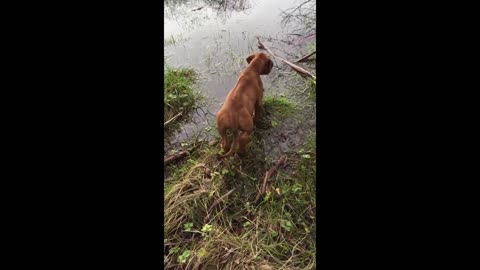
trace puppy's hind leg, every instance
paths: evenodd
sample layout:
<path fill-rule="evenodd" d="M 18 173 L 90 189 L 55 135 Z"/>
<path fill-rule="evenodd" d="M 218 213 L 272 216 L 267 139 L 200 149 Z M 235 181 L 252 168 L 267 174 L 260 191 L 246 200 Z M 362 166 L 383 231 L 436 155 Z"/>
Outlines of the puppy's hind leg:
<path fill-rule="evenodd" d="M 245 111 L 243 111 L 240 115 L 239 120 L 240 130 L 241 128 L 242 132 L 239 139 L 239 148 L 238 153 L 240 154 L 244 154 L 246 150 L 246 146 L 248 142 L 253 131 L 253 127 L 254 127 L 253 121 L 250 115 Z"/>
<path fill-rule="evenodd" d="M 235 150 L 238 144 L 238 135 L 239 131 L 237 130 L 232 130 L 233 132 L 233 139 L 231 147 L 229 151 L 224 155 L 220 156 L 220 158 L 223 158 L 231 156 L 235 154 Z"/>
<path fill-rule="evenodd" d="M 260 97 L 255 104 L 255 111 L 254 118 L 254 122 L 258 123 L 258 122 L 263 114 L 264 113 L 263 104 L 262 98 Z"/>
<path fill-rule="evenodd" d="M 246 132 L 247 131 L 243 131 L 240 136 L 239 141 L 239 147 L 238 154 L 243 155 L 241 156 L 245 155 L 246 151 L 246 146 L 248 143 L 250 139 L 250 137 L 252 133 L 252 131 Z"/>
<path fill-rule="evenodd" d="M 221 137 L 221 146 L 226 154 L 229 151 L 230 147 L 230 145 L 228 143 L 227 133 L 227 129 L 222 127 L 218 126 L 218 131 Z"/>

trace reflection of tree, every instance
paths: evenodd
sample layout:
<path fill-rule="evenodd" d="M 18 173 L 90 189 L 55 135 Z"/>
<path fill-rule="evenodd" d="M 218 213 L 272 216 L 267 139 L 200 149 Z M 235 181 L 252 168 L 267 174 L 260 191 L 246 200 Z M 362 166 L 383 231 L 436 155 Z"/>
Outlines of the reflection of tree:
<path fill-rule="evenodd" d="M 291 24 L 297 24 L 301 27 L 293 31 L 296 33 L 304 35 L 302 36 L 314 35 L 316 32 L 316 0 L 305 0 L 294 8 L 289 9 L 281 12 L 283 17 L 282 22 L 284 25 Z"/>
<path fill-rule="evenodd" d="M 208 2 L 215 2 L 217 6 L 216 10 L 233 11 L 242 11 L 246 9 L 248 9 L 252 7 L 251 1 L 249 0 L 211 0 Z"/>
<path fill-rule="evenodd" d="M 205 7 L 208 7 L 212 9 L 217 11 L 220 15 L 224 15 L 229 18 L 234 12 L 238 12 L 245 11 L 253 7 L 252 0 L 201 0 L 203 1 L 185 0 L 181 1 L 177 0 L 165 0 L 164 4 L 165 8 L 165 15 L 167 19 L 175 19 L 177 13 L 182 12 L 195 12 L 199 11 Z"/>
<path fill-rule="evenodd" d="M 231 11 L 242 11 L 246 9 L 248 9 L 252 7 L 251 2 L 251 0 L 203 0 L 204 3 L 211 8 L 216 10 Z"/>

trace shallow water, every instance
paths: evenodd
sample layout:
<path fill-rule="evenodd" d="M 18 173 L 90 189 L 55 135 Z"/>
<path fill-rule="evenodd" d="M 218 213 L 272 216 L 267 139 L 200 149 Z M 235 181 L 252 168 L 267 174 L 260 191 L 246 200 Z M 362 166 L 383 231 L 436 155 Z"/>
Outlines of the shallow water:
<path fill-rule="evenodd" d="M 184 124 L 177 134 L 165 139 L 166 150 L 196 134 L 203 132 L 215 123 L 215 115 L 227 94 L 236 83 L 238 76 L 247 65 L 246 58 L 254 52 L 260 51 L 257 47 L 257 36 L 276 54 L 292 61 L 297 59 L 309 51 L 306 45 L 316 38 L 311 36 L 305 38 L 299 38 L 300 26 L 293 23 L 282 25 L 283 16 L 282 12 L 298 6 L 301 1 L 295 0 L 236 0 L 226 1 L 188 0 L 186 1 L 166 1 L 164 12 L 164 27 L 165 31 L 164 42 L 165 58 L 167 65 L 176 68 L 186 67 L 195 69 L 200 75 L 199 81 L 196 86 L 205 98 L 200 109 L 193 113 L 192 120 Z M 304 80 L 297 75 L 287 66 L 276 59 L 271 74 L 262 77 L 266 95 L 275 95 L 286 93 L 288 88 L 299 88 L 304 84 Z M 313 115 L 310 121 L 315 120 Z M 200 10 L 192 11 L 201 7 Z"/>

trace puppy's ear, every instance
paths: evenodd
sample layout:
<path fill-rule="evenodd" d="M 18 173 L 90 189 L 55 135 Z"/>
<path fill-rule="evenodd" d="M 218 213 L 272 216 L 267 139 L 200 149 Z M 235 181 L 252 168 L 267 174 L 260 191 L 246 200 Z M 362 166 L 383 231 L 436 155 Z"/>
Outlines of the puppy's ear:
<path fill-rule="evenodd" d="M 246 60 L 248 64 L 252 61 L 255 56 L 256 55 L 251 55 L 247 57 Z"/>
<path fill-rule="evenodd" d="M 260 74 L 264 75 L 268 75 L 271 71 L 272 67 L 273 69 L 273 64 L 272 60 L 268 59 L 267 63 L 265 65 L 264 69 L 261 71 L 264 71 Z"/>

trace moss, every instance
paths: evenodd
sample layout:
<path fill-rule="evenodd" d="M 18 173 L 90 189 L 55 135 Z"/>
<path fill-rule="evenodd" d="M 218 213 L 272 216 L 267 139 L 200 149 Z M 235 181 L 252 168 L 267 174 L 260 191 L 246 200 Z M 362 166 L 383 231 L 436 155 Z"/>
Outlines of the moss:
<path fill-rule="evenodd" d="M 265 111 L 276 115 L 282 117 L 286 116 L 295 110 L 295 106 L 293 102 L 287 98 L 283 96 L 268 96 L 264 98 L 264 105 Z"/>

